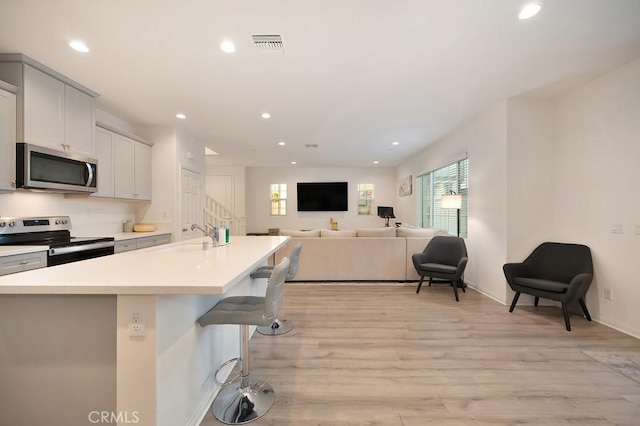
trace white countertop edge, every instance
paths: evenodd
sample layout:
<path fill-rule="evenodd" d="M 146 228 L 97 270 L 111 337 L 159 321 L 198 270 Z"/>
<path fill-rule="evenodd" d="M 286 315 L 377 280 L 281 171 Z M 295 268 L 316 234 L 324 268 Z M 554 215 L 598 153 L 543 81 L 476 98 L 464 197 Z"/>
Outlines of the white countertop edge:
<path fill-rule="evenodd" d="M 219 268 L 227 266 L 232 259 L 223 259 L 215 261 L 215 251 L 225 247 L 212 247 L 205 263 L 189 263 L 188 259 L 196 253 L 174 253 L 166 252 L 167 248 L 189 244 L 200 244 L 208 238 L 200 238 L 127 252 L 114 256 L 109 256 L 47 268 L 7 275 L 0 277 L 0 294 L 27 295 L 46 294 L 57 295 L 220 295 L 225 293 L 247 276 L 278 250 L 284 246 L 289 237 L 236 237 L 235 241 L 241 251 L 250 240 L 261 238 L 269 238 L 265 245 L 264 254 L 253 253 L 253 262 L 241 265 L 236 263 L 236 269 L 229 270 L 226 279 L 219 278 L 204 282 L 201 275 L 197 284 L 184 283 L 189 280 L 194 267 L 218 275 Z M 169 282 L 154 284 L 155 278 L 148 279 L 155 267 L 162 270 L 164 266 L 175 267 L 176 264 L 189 266 L 176 280 L 176 284 Z M 129 270 L 134 276 L 133 280 L 113 269 L 115 263 L 125 268 L 135 268 Z M 104 270 L 92 270 L 102 264 L 108 265 L 114 272 L 113 278 Z M 99 279 L 82 279 L 96 272 Z M 235 251 L 234 257 L 244 253 Z M 129 283 L 118 285 L 117 281 Z M 147 267 L 138 267 L 140 262 Z M 235 246 L 233 239 L 230 246 Z M 143 284 L 131 283 L 133 281 Z"/>
<path fill-rule="evenodd" d="M 32 253 L 39 252 L 45 252 L 50 248 L 47 246 L 0 246 L 0 257 Z"/>

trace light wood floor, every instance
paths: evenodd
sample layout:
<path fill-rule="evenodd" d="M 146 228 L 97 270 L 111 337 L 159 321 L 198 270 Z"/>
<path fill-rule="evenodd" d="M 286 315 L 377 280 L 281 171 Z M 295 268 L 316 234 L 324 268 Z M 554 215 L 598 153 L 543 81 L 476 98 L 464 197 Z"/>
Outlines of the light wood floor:
<path fill-rule="evenodd" d="M 508 308 L 470 289 L 455 303 L 451 287 L 444 285 L 425 287 L 416 295 L 415 284 L 328 285 L 288 283 L 285 288 L 285 303 L 280 316 L 294 323 L 295 329 L 285 336 L 271 337 L 255 334 L 251 341 L 252 376 L 267 381 L 275 388 L 276 401 L 271 410 L 251 425 L 308 426 L 381 425 L 385 426 L 530 424 L 545 425 L 640 425 L 640 385 L 587 357 L 582 350 L 611 351 L 637 358 L 640 354 L 640 340 L 572 314 L 572 332 L 565 332 L 561 309 L 553 307 L 518 307 L 510 315 Z M 209 413 L 201 426 L 221 425 Z"/>

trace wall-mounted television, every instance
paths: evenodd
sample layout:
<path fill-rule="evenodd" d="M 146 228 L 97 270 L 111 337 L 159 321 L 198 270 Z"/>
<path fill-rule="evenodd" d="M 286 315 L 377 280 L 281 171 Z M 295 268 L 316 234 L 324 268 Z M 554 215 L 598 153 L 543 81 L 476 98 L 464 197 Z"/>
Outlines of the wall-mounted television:
<path fill-rule="evenodd" d="M 317 182 L 301 183 L 300 181 L 297 185 L 297 203 L 298 211 L 348 211 L 348 182 Z"/>

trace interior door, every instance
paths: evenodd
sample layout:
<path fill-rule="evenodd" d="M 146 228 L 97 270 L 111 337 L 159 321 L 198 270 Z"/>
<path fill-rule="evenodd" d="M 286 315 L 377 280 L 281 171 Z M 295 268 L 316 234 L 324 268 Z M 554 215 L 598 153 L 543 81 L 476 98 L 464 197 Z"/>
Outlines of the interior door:
<path fill-rule="evenodd" d="M 202 236 L 202 232 L 198 230 L 191 230 L 191 225 L 196 223 L 203 227 L 202 201 L 203 195 L 201 188 L 201 174 L 184 168 L 181 169 L 180 191 L 181 197 L 180 218 L 181 228 L 180 239 L 183 240 Z"/>

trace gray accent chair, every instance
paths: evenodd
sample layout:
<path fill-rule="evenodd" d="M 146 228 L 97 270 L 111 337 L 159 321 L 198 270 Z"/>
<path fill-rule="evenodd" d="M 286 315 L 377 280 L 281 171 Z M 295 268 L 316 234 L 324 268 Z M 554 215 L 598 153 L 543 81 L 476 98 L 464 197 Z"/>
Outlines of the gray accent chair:
<path fill-rule="evenodd" d="M 214 417 L 225 424 L 244 424 L 255 420 L 268 412 L 275 400 L 275 394 L 272 387 L 267 382 L 249 380 L 249 325 L 266 326 L 272 323 L 277 317 L 283 301 L 283 289 L 286 275 L 290 262 L 288 258 L 284 258 L 272 271 L 268 283 L 265 296 L 233 296 L 222 299 L 212 308 L 198 319 L 199 326 L 204 326 L 220 324 L 240 324 L 240 357 L 231 359 L 223 363 L 214 373 L 214 380 L 223 387 L 216 396 L 211 407 Z M 236 361 L 241 364 L 241 371 L 238 376 L 224 383 L 218 381 L 217 377 L 220 370 L 227 365 Z M 241 381 L 235 381 L 239 377 Z"/>
<path fill-rule="evenodd" d="M 450 283 L 453 288 L 456 301 L 459 301 L 458 290 L 459 286 L 465 293 L 465 285 L 462 277 L 468 260 L 466 246 L 463 238 L 451 236 L 434 236 L 427 245 L 422 253 L 413 254 L 412 259 L 415 269 L 420 276 L 420 280 L 416 292 L 419 293 L 425 276 L 429 276 L 429 287 L 433 283 Z"/>
<path fill-rule="evenodd" d="M 516 292 L 508 312 L 513 312 L 521 292 L 535 296 L 534 305 L 538 307 L 539 297 L 556 301 L 561 303 L 567 332 L 571 330 L 568 307 L 569 304 L 578 301 L 587 320 L 591 320 L 584 298 L 591 284 L 593 277 L 593 267 L 590 249 L 586 245 L 551 242 L 541 243 L 522 263 L 508 263 L 503 266 L 505 276 L 512 290 Z"/>
<path fill-rule="evenodd" d="M 293 324 L 286 320 L 279 320 L 277 317 L 270 325 L 262 327 L 258 327 L 257 330 L 260 334 L 273 336 L 285 334 L 293 329 Z M 300 255 L 303 246 L 301 242 L 298 242 L 294 247 L 290 255 L 290 265 L 286 275 L 285 281 L 292 281 L 297 273 Z M 266 265 L 258 268 L 250 274 L 251 279 L 262 278 L 269 278 L 274 267 L 273 265 Z"/>

